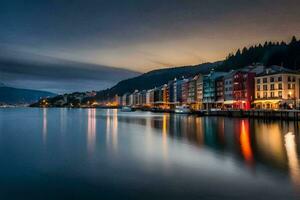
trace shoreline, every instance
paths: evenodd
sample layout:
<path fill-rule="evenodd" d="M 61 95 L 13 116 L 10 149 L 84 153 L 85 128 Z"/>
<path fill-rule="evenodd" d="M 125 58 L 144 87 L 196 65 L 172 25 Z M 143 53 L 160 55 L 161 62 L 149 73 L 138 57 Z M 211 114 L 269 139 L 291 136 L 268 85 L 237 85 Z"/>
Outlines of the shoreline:
<path fill-rule="evenodd" d="M 300 121 L 300 110 L 289 110 L 285 109 L 279 110 L 262 110 L 264 109 L 258 110 L 259 109 L 253 110 L 197 110 L 192 111 L 189 113 L 185 114 L 175 113 L 174 110 L 170 109 L 166 109 L 140 108 L 133 108 L 133 112 L 136 111 L 140 111 L 158 113 L 170 113 L 180 115 L 186 115 L 209 116 L 217 116 L 237 118 L 256 118 L 260 119 L 271 120 L 276 119 L 274 120 L 296 121 Z M 81 109 L 92 109 L 90 108 L 97 109 L 120 109 L 123 107 L 119 106 L 104 106 L 70 107 L 34 107 L 28 106 L 28 108 L 58 108 Z M 15 108 L 19 108 L 17 107 L 12 107 Z M 23 108 L 25 107 L 20 107 Z"/>

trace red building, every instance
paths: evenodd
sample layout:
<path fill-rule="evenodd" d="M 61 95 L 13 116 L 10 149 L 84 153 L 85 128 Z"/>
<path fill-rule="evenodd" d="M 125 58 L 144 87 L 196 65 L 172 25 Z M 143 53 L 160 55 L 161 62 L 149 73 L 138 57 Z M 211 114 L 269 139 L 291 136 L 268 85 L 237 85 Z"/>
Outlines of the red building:
<path fill-rule="evenodd" d="M 251 104 L 254 99 L 254 80 L 255 74 L 254 72 L 244 71 L 238 71 L 234 74 L 233 81 L 233 98 L 234 102 L 233 107 L 237 109 L 240 109 L 247 110 L 251 108 Z"/>

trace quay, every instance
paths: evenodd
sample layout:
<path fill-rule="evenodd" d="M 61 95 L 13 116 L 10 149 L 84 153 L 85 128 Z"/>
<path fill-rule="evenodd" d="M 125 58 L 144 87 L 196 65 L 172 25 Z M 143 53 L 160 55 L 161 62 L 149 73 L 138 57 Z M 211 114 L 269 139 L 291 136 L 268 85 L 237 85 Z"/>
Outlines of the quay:
<path fill-rule="evenodd" d="M 288 120 L 299 121 L 300 119 L 300 110 L 221 110 L 219 111 L 202 111 L 201 115 L 206 116 L 223 116 L 228 117 L 247 118 L 258 118 L 268 120 Z"/>

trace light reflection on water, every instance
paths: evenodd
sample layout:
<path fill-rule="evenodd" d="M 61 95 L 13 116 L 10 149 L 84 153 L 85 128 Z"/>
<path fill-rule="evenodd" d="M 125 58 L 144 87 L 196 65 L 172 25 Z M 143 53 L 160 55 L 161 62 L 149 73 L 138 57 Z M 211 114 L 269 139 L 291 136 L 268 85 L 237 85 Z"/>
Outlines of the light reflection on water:
<path fill-rule="evenodd" d="M 145 112 L 124 113 L 117 110 L 77 109 L 2 109 L 0 113 L 0 162 L 4 164 L 0 168 L 0 186 L 0 197 L 13 197 L 10 192 L 16 190 L 20 193 L 13 193 L 17 199 L 26 195 L 33 197 L 46 194 L 51 199 L 60 199 L 49 192 L 48 188 L 60 188 L 61 196 L 71 195 L 76 191 L 82 200 L 87 195 L 93 198 L 105 197 L 118 199 L 131 197 L 141 199 L 156 199 L 163 196 L 167 199 L 238 199 L 291 199 L 299 197 L 300 179 L 299 146 L 299 123 L 274 121 L 270 122 L 258 120 L 226 118 L 218 117 L 200 117 L 189 115 L 162 114 Z M 14 126 L 17 121 L 19 126 Z"/>
<path fill-rule="evenodd" d="M 300 185 L 300 172 L 299 159 L 297 153 L 297 144 L 296 146 L 295 135 L 291 132 L 287 132 L 289 133 L 285 134 L 285 145 L 287 154 L 289 170 L 290 170 L 290 174 L 291 178 L 295 185 L 295 187 L 299 189 Z"/>
<path fill-rule="evenodd" d="M 47 137 L 47 110 L 45 107 L 43 110 L 43 128 L 42 132 L 43 134 L 42 133 L 43 142 L 46 143 Z"/>
<path fill-rule="evenodd" d="M 87 138 L 87 144 L 88 150 L 91 154 L 94 150 L 96 141 L 96 109 L 89 109 L 88 112 L 88 121 Z"/>

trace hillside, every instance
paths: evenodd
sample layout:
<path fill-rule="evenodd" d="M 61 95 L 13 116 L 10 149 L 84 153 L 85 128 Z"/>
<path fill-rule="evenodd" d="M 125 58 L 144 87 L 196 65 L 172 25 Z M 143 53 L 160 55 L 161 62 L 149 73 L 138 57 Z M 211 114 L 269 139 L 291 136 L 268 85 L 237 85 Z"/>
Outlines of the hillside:
<path fill-rule="evenodd" d="M 289 69 L 300 70 L 300 41 L 293 37 L 289 43 L 281 42 L 267 42 L 247 48 L 245 47 L 233 54 L 229 54 L 225 60 L 213 63 L 206 63 L 193 66 L 186 66 L 154 70 L 136 77 L 121 81 L 111 88 L 97 92 L 96 97 L 88 97 L 83 99 L 83 103 L 94 99 L 99 101 L 111 99 L 116 95 L 122 95 L 127 92 L 133 92 L 135 89 L 140 90 L 145 90 L 160 86 L 175 78 L 190 77 L 199 73 L 206 74 L 212 69 L 219 71 L 224 71 L 224 72 L 240 68 L 257 63 L 260 63 L 266 66 L 279 65 Z"/>
<path fill-rule="evenodd" d="M 9 87 L 7 87 L 2 84 L 0 84 L 0 103 L 11 104 L 27 104 L 35 102 L 39 100 L 40 98 L 45 97 L 51 97 L 55 96 L 55 94 L 43 91 L 32 90 L 26 89 L 21 89 Z"/>
<path fill-rule="evenodd" d="M 216 62 L 214 63 L 206 63 L 193 66 L 187 66 L 170 68 L 164 69 L 154 70 L 141 75 L 136 77 L 121 81 L 113 87 L 109 89 L 98 92 L 97 96 L 96 96 L 98 100 L 102 100 L 108 97 L 112 97 L 117 94 L 121 95 L 127 92 L 132 92 L 136 89 L 140 90 L 149 89 L 162 85 L 175 78 L 189 77 L 201 73 L 208 73 L 211 69 L 216 67 L 223 62 Z"/>

